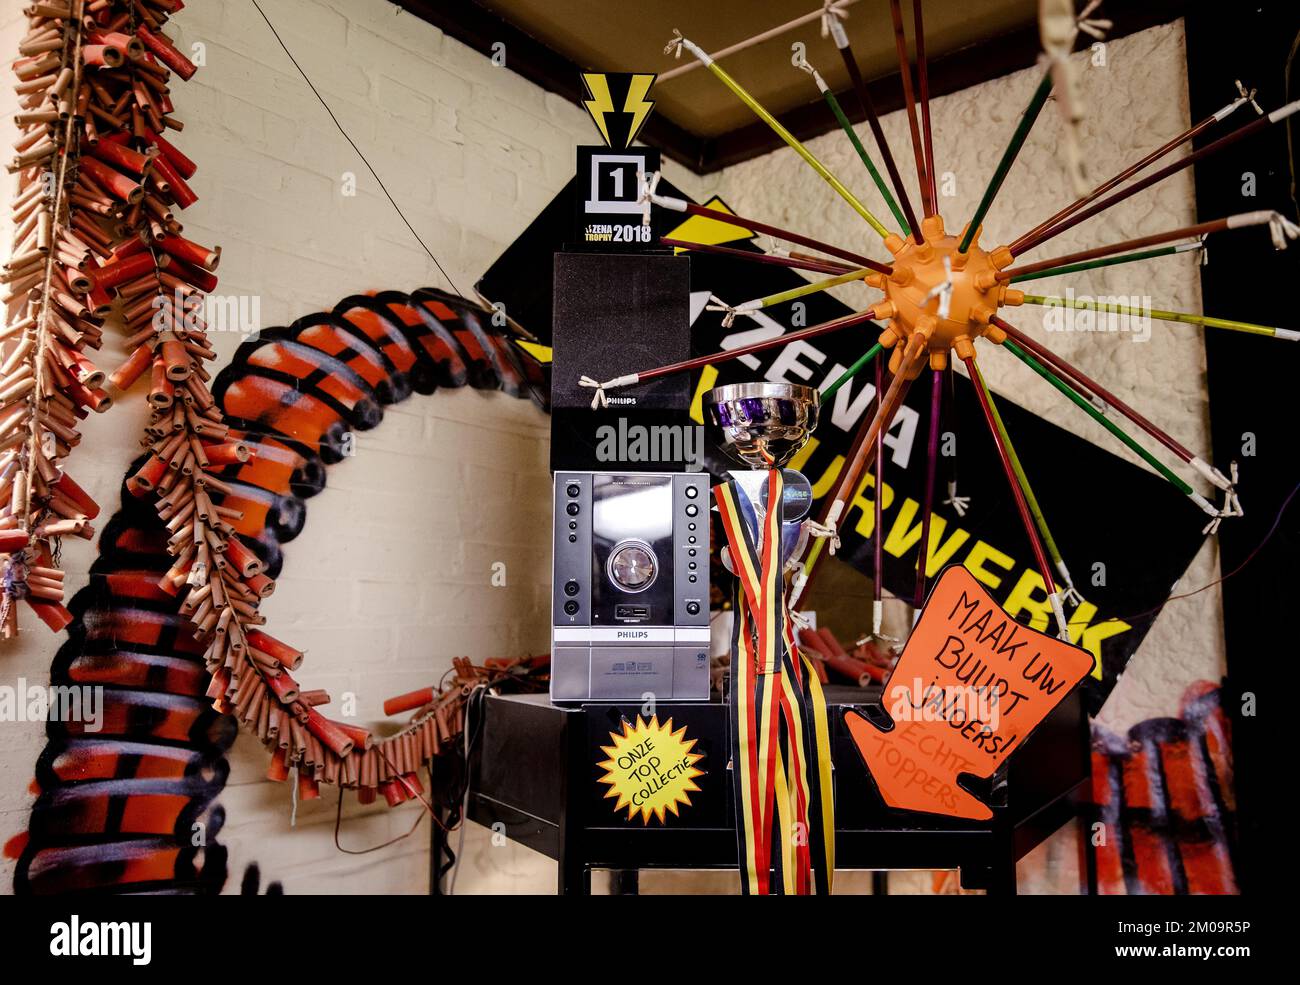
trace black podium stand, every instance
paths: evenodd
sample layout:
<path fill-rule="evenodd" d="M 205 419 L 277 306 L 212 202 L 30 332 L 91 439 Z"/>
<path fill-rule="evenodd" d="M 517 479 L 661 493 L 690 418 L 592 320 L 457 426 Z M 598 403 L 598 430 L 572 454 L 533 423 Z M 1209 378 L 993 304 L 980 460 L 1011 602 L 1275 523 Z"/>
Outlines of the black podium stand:
<path fill-rule="evenodd" d="M 614 885 L 634 889 L 637 869 L 725 869 L 737 866 L 737 848 L 727 766 L 727 707 L 722 704 L 659 703 L 656 714 L 686 728 L 705 758 L 697 765 L 706 770 L 690 805 L 661 825 L 653 818 L 647 826 L 614 813 L 596 765 L 622 715 L 632 718 L 640 711 L 636 705 L 589 705 L 579 708 L 555 708 L 544 695 L 490 696 L 482 704 L 482 729 L 471 753 L 469 819 L 486 826 L 500 825 L 508 837 L 558 861 L 558 892 L 588 894 L 593 867 L 621 872 Z M 961 885 L 1003 895 L 1016 893 L 1016 862 L 1075 815 L 1077 789 L 1089 777 L 1088 724 L 1077 691 L 1065 700 L 1011 758 L 1003 800 L 992 821 L 979 823 L 893 810 L 882 803 L 842 722 L 843 708 L 879 703 L 879 689 L 826 688 L 831 720 L 836 812 L 836 860 L 839 870 L 960 869 Z M 440 832 L 435 824 L 434 869 L 441 857 Z"/>

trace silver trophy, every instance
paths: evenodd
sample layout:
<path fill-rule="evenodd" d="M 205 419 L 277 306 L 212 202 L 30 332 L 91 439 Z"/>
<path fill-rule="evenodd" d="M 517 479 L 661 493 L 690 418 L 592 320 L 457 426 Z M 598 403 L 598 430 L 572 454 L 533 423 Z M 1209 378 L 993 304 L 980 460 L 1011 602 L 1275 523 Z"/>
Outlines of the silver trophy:
<path fill-rule="evenodd" d="M 723 449 L 754 469 L 782 468 L 803 446 L 817 425 L 820 402 L 819 392 L 812 387 L 787 383 L 742 383 L 722 386 L 709 391 L 705 398 L 713 421 L 721 431 Z"/>
<path fill-rule="evenodd" d="M 790 566 L 796 564 L 808 539 L 807 518 L 812 506 L 811 483 L 797 470 L 783 468 L 806 443 L 817 424 L 821 396 L 815 388 L 791 383 L 740 383 L 715 388 L 704 395 L 711 419 L 721 432 L 721 448 L 752 469 L 731 472 L 744 495 L 743 510 L 752 535 L 759 537 L 767 510 L 767 471 L 782 468 L 784 490 L 782 507 L 782 556 Z M 724 547 L 723 562 L 732 571 L 729 554 Z"/>

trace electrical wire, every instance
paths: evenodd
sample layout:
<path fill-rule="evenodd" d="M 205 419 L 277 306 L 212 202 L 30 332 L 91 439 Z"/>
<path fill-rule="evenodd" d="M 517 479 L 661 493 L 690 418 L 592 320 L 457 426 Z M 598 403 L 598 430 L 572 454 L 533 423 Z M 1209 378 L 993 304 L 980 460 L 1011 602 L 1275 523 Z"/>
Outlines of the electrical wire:
<path fill-rule="evenodd" d="M 447 895 L 455 895 L 455 889 L 463 855 L 466 824 L 471 786 L 469 779 L 469 765 L 473 749 L 478 737 L 478 732 L 483 720 L 481 715 L 471 724 L 471 717 L 475 715 L 489 686 L 485 683 L 479 683 L 466 700 L 466 721 L 463 729 L 464 749 L 465 782 L 460 804 L 460 814 L 457 846 L 453 854 L 454 858 L 451 869 L 451 876 Z"/>
<path fill-rule="evenodd" d="M 344 792 L 346 788 L 340 785 L 338 790 L 339 794 L 337 805 L 336 818 L 334 830 L 334 842 L 337 849 L 344 854 L 355 855 L 363 855 L 383 849 L 397 843 L 415 833 L 425 816 L 424 812 L 419 813 L 415 822 L 408 831 L 387 841 L 371 847 L 359 850 L 345 848 L 340 841 L 341 824 Z"/>
<path fill-rule="evenodd" d="M 467 814 L 469 790 L 468 773 L 469 758 L 478 737 L 476 732 L 471 741 L 469 721 L 476 699 L 485 691 L 510 678 L 508 674 L 490 681 L 478 684 L 466 700 L 466 727 L 462 730 L 466 741 L 463 778 L 464 792 L 456 798 L 459 809 L 458 814 L 449 818 L 450 825 L 439 818 L 433 804 L 407 785 L 408 791 L 420 801 L 426 810 L 418 816 L 415 823 L 408 831 L 385 842 L 365 849 L 355 850 L 344 848 L 340 842 L 343 796 L 344 787 L 340 786 L 334 833 L 334 842 L 338 850 L 348 855 L 363 855 L 391 846 L 415 833 L 427 813 L 445 833 L 450 834 L 459 830 L 459 842 L 456 851 L 452 853 L 453 887 L 454 892 L 454 869 L 458 865 L 464 837 L 464 821 Z M 442 678 L 443 685 L 454 671 L 451 667 Z M 392 764 L 380 750 L 379 754 L 392 769 Z M 475 731 L 481 723 L 481 719 L 474 725 Z"/>
<path fill-rule="evenodd" d="M 363 162 L 398 215 L 419 244 L 435 265 L 455 294 L 471 305 L 477 306 L 476 302 L 470 300 L 458 287 L 408 219 L 374 168 L 356 143 L 344 128 L 333 111 L 292 53 L 257 0 L 250 0 L 269 28 L 277 41 L 340 132 Z"/>
<path fill-rule="evenodd" d="M 1100 620 L 1097 625 L 1107 622 L 1131 622 L 1161 612 L 1169 602 L 1190 598 L 1221 584 L 1241 572 L 1266 546 L 1277 530 L 1287 509 L 1300 490 L 1299 482 L 1283 501 L 1270 528 L 1261 540 L 1232 571 L 1192 591 L 1171 596 L 1159 605 L 1153 608 L 1137 614 Z"/>

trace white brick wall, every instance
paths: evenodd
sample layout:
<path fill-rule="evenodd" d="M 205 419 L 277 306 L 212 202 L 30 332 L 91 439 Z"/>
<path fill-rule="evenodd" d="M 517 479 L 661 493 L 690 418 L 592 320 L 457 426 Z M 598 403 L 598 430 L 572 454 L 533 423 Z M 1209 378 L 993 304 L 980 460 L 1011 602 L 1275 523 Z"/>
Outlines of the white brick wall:
<path fill-rule="evenodd" d="M 419 397 L 388 409 L 382 426 L 360 436 L 357 457 L 331 467 L 327 491 L 308 501 L 307 528 L 287 549 L 286 572 L 265 608 L 272 632 L 309 650 L 300 679 L 305 686 L 357 694 L 360 721 L 380 721 L 382 698 L 433 682 L 455 655 L 482 657 L 540 651 L 547 646 L 548 510 L 546 419 L 527 402 L 467 391 Z M 173 85 L 178 113 L 188 124 L 176 141 L 201 167 L 193 183 L 201 201 L 183 215 L 187 236 L 224 246 L 221 291 L 261 296 L 263 324 L 281 324 L 365 289 L 446 286 L 251 7 L 241 0 L 207 0 L 187 7 L 171 25 L 182 44 L 204 43 L 207 63 L 192 82 Z M 269 17 L 458 286 L 465 291 L 572 174 L 574 145 L 594 138 L 583 110 L 541 90 L 382 0 L 262 0 Z M 244 738 L 232 752 L 223 840 L 231 852 L 230 892 L 250 861 L 290 892 L 423 892 L 427 885 L 427 828 L 381 852 L 359 857 L 338 853 L 333 845 L 334 793 L 301 808 L 291 829 L 288 787 L 261 782 L 267 756 Z M 845 230 L 837 202 L 823 206 L 820 189 L 784 150 L 702 182 L 669 164 L 668 177 L 695 195 L 716 187 L 738 210 L 807 229 L 809 214 L 828 239 Z M 1136 51 L 1147 58 L 1142 78 L 1134 62 L 1116 63 L 1114 94 L 1143 82 L 1141 98 L 1125 105 L 1127 127 L 1171 134 L 1186 114 L 1180 31 L 1165 29 Z M 111 515 L 146 412 L 138 393 L 88 423 L 70 469 Z M 458 891 L 550 891 L 554 866 L 522 848 L 490 848 L 482 831 L 471 831 Z M 42 726 L 9 724 L 0 756 L 0 839 L 24 831 L 30 800 L 27 784 L 44 739 Z M 982 98 L 1006 98 L 994 132 L 1003 133 L 1028 92 L 1020 77 L 936 104 L 939 161 L 956 160 L 962 120 Z M 44 680 L 59 639 L 27 620 L 30 631 L 0 650 L 0 681 Z M 349 797 L 342 840 L 352 850 L 385 841 L 409 829 L 417 810 L 359 809 Z M 1009 189 L 1033 220 L 1049 210 L 1047 138 L 1040 133 Z M 1204 664 L 1175 649 L 1167 633 L 1156 654 L 1165 671 L 1147 683 L 1156 705 L 1168 680 Z M 1197 375 L 1180 392 L 1179 435 L 1199 439 L 1203 418 Z M 1168 381 L 1129 371 L 1118 391 L 1161 417 L 1149 388 Z M 95 548 L 77 541 L 65 551 L 70 587 L 81 588 Z M 1212 636 L 1217 604 L 1181 628 L 1192 640 Z M 19 28 L 12 4 L 4 16 L 0 45 L 14 51 Z M 1190 212 L 1189 188 L 1161 196 L 1171 212 Z M 508 587 L 490 587 L 490 564 L 507 562 Z M 213 338 L 224 363 L 241 340 L 229 334 Z M 817 146 L 845 173 L 855 163 L 831 153 L 831 136 Z M 988 152 L 964 160 L 973 175 L 989 172 Z M 896 148 L 907 147 L 897 115 L 885 122 Z M 357 197 L 338 194 L 344 171 L 357 175 Z M 1179 356 L 1178 372 L 1200 372 L 1194 354 Z M 0 888 L 11 888 L 12 862 L 0 865 Z M 101 359 L 110 368 L 118 359 L 109 342 Z M 5 86 L 4 121 L 11 119 L 12 96 Z M 1165 618 L 1141 656 L 1155 649 Z M 978 193 L 965 181 L 962 202 Z M 1127 146 L 1106 152 L 1126 159 Z"/>

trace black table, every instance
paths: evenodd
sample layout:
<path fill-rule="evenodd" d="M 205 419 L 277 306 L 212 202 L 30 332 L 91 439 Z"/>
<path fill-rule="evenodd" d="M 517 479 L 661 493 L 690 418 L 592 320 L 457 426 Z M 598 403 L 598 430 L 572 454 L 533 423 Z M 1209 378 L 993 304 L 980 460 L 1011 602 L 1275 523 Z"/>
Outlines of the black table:
<path fill-rule="evenodd" d="M 626 811 L 616 815 L 596 765 L 622 715 L 634 720 L 637 704 L 557 708 L 543 695 L 486 696 L 481 707 L 482 725 L 470 757 L 469 819 L 486 826 L 500 825 L 508 837 L 559 862 L 559 893 L 590 893 L 590 870 L 602 868 L 630 874 L 644 868 L 735 869 L 738 857 L 726 755 L 728 708 L 723 704 L 660 703 L 656 712 L 697 740 L 706 774 L 696 780 L 701 789 L 678 817 L 668 815 L 666 824 L 626 821 Z M 1017 751 L 989 790 L 996 817 L 983 824 L 889 809 L 882 803 L 842 722 L 843 708 L 879 705 L 880 688 L 827 687 L 831 723 L 836 813 L 836 860 L 839 870 L 960 870 L 961 885 L 1003 895 L 1016 893 L 1016 862 L 1076 815 L 1077 793 L 1090 774 L 1088 724 L 1077 693 L 1067 698 Z M 635 875 L 615 881 L 622 888 L 635 887 Z M 434 867 L 442 858 L 435 824 Z"/>

